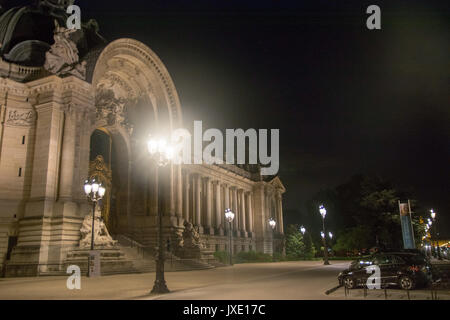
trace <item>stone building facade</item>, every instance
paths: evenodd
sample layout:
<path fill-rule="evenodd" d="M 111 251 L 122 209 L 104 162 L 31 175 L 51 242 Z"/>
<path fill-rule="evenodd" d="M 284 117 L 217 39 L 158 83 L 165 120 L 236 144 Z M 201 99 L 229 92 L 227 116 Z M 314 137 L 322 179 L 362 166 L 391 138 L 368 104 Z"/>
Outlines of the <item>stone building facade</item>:
<path fill-rule="evenodd" d="M 29 6 L 3 9 L 0 18 L 0 266 L 4 275 L 37 275 L 61 273 L 67 253 L 79 244 L 81 223 L 91 208 L 83 191 L 83 183 L 88 176 L 100 176 L 107 188 L 102 214 L 112 235 L 125 235 L 146 247 L 155 247 L 158 211 L 163 213 L 164 236 L 178 252 L 182 252 L 182 234 L 185 221 L 190 221 L 197 229 L 205 249 L 211 251 L 228 250 L 228 224 L 224 220 L 224 208 L 230 208 L 237 214 L 232 226 L 234 252 L 255 250 L 272 254 L 274 244 L 283 237 L 282 194 L 286 191 L 278 177 L 262 178 L 258 166 L 212 165 L 170 165 L 159 169 L 150 161 L 146 152 L 146 140 L 151 132 L 168 132 L 183 125 L 181 106 L 175 87 L 167 70 L 155 53 L 144 44 L 132 39 L 121 39 L 108 43 L 99 34 L 95 20 L 83 24 L 81 30 L 74 31 L 65 29 L 65 8 L 71 1 L 45 0 Z M 272 231 L 267 222 L 271 217 L 277 221 L 277 228 Z"/>

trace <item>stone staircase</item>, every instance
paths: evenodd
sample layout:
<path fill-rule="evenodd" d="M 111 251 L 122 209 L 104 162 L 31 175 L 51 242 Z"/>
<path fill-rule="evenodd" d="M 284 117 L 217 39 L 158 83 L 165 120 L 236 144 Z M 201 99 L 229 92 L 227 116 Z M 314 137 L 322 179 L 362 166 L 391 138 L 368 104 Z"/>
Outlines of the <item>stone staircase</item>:
<path fill-rule="evenodd" d="M 120 246 L 111 248 L 103 249 L 99 249 L 101 256 L 101 274 L 103 275 L 122 274 L 137 273 L 140 271 L 136 269 L 132 261 L 127 257 L 125 253 Z M 68 266 L 72 265 L 76 265 L 80 267 L 80 269 L 83 274 L 87 273 L 88 263 L 89 249 L 77 249 L 72 250 L 68 252 L 64 264 L 64 270 L 66 270 Z"/>
<path fill-rule="evenodd" d="M 154 257 L 154 249 L 145 246 L 132 239 L 132 238 L 126 235 L 119 234 L 114 236 L 114 237 L 118 242 L 127 259 L 132 261 L 134 270 L 139 273 L 154 272 L 156 268 Z M 164 267 L 165 271 L 177 271 L 200 270 L 213 268 L 223 266 L 218 260 L 213 257 L 213 252 L 207 252 L 203 254 L 201 259 L 183 259 L 171 253 L 166 251 L 165 256 L 165 265 Z"/>

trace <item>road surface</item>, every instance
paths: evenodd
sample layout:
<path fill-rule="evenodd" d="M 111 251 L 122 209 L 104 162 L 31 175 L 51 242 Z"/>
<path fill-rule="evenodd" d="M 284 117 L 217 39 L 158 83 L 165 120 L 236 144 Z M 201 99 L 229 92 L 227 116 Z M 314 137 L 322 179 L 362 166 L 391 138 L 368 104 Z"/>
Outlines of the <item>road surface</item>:
<path fill-rule="evenodd" d="M 69 290 L 66 285 L 67 277 L 61 276 L 25 278 L 0 278 L 0 299 L 130 299 L 263 299 L 278 299 L 285 300 L 308 299 L 337 299 L 326 294 L 325 291 L 337 285 L 337 274 L 348 266 L 349 262 L 333 261 L 331 265 L 325 267 L 321 261 L 297 261 L 295 262 L 261 263 L 244 264 L 205 270 L 170 272 L 166 272 L 166 280 L 171 293 L 163 295 L 153 295 L 149 293 L 153 285 L 155 273 L 104 276 L 97 278 L 90 278 L 82 277 L 80 290 Z"/>

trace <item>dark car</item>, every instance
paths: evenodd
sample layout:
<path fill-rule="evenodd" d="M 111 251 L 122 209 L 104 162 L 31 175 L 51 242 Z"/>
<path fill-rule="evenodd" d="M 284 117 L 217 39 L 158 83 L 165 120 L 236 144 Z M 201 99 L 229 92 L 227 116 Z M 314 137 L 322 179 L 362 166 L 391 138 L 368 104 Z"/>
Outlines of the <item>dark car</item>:
<path fill-rule="evenodd" d="M 380 269 L 381 287 L 394 286 L 399 286 L 403 289 L 409 290 L 419 286 L 426 285 L 431 279 L 431 265 L 425 256 L 416 253 L 408 252 L 389 252 L 387 253 L 377 253 L 370 256 L 363 257 L 357 260 L 352 262 L 349 268 L 340 273 L 338 277 L 339 283 L 349 289 L 359 286 L 366 286 L 368 277 L 369 278 L 373 272 L 366 270 L 368 266 L 377 265 Z"/>

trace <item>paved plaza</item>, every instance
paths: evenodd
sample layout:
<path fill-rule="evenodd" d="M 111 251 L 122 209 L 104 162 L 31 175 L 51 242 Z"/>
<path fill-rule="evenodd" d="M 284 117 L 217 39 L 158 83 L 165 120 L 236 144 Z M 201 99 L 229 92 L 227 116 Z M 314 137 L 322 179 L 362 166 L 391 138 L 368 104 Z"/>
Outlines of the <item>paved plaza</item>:
<path fill-rule="evenodd" d="M 242 300 L 246 299 L 265 300 L 313 300 L 331 299 L 335 300 L 386 299 L 384 290 L 366 290 L 366 296 L 361 288 L 352 290 L 346 295 L 343 287 L 337 288 L 337 274 L 349 265 L 349 261 L 333 261 L 331 265 L 325 267 L 321 261 L 297 261 L 293 262 L 263 263 L 251 263 L 204 270 L 173 272 L 166 272 L 166 280 L 171 293 L 163 295 L 154 295 L 150 293 L 155 277 L 155 273 L 113 275 L 94 278 L 81 277 L 81 290 L 69 290 L 66 285 L 68 276 L 33 277 L 27 278 L 0 278 L 0 299 L 48 299 L 52 300 L 81 299 L 129 299 L 144 300 L 148 299 L 181 300 Z M 390 300 L 408 299 L 407 292 L 396 289 L 388 289 L 386 298 Z M 411 290 L 409 299 L 431 300 L 430 290 Z M 450 291 L 438 291 L 438 300 L 450 300 Z"/>

